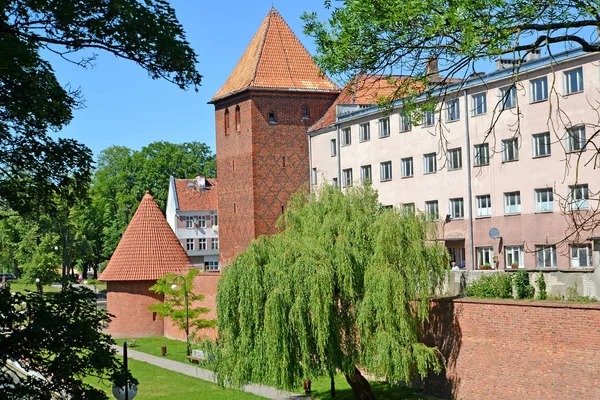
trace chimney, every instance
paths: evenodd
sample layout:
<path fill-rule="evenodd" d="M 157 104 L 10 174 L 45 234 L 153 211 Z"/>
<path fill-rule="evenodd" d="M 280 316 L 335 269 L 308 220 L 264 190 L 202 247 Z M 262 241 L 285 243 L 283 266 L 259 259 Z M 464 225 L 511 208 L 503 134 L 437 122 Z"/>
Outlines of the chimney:
<path fill-rule="evenodd" d="M 198 188 L 199 190 L 205 188 L 206 184 L 206 180 L 205 177 L 206 176 L 200 175 L 195 178 L 197 183 Z"/>
<path fill-rule="evenodd" d="M 426 60 L 426 75 L 429 80 L 439 80 L 438 58 L 429 58 L 427 59 Z"/>
<path fill-rule="evenodd" d="M 533 50 L 527 54 L 526 59 L 527 61 L 531 61 L 539 59 L 541 56 L 541 49 L 538 48 Z"/>

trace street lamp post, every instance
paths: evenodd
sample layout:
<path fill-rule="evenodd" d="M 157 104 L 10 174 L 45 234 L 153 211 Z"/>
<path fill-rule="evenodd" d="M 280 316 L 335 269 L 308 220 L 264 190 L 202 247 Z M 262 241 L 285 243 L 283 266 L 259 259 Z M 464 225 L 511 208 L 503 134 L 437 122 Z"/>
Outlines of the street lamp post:
<path fill-rule="evenodd" d="M 189 329 L 189 308 L 188 299 L 187 284 L 186 280 L 184 276 L 178 275 L 180 276 L 176 276 L 173 280 L 174 282 L 181 278 L 182 282 L 182 285 L 184 292 L 185 309 L 186 315 L 186 325 L 185 329 L 186 335 L 186 352 L 187 356 L 190 356 Z M 174 290 L 177 290 L 177 285 L 175 283 L 170 287 Z"/>

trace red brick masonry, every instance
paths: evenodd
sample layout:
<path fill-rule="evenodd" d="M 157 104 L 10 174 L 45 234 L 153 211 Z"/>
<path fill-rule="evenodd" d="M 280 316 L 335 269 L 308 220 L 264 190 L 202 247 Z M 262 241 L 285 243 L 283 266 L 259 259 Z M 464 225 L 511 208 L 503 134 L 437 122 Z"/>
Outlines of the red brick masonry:
<path fill-rule="evenodd" d="M 109 333 L 116 338 L 130 338 L 150 336 L 162 336 L 164 333 L 164 320 L 148 309 L 148 307 L 162 301 L 162 296 L 150 291 L 149 287 L 153 285 L 156 281 L 107 281 L 107 311 L 114 316 L 109 326 Z"/>
<path fill-rule="evenodd" d="M 427 337 L 428 343 L 437 345 L 447 359 L 447 370 L 440 376 L 430 376 L 425 383 L 426 392 L 446 398 L 468 400 L 508 399 L 515 400 L 557 399 L 566 400 L 600 399 L 600 304 L 559 303 L 526 301 L 457 299 L 453 301 L 444 299 L 433 303 Z"/>

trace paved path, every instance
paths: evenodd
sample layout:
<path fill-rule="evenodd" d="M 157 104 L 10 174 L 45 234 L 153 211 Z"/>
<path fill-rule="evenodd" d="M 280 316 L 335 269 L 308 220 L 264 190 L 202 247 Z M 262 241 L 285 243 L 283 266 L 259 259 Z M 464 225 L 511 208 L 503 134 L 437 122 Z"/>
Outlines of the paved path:
<path fill-rule="evenodd" d="M 193 364 L 174 361 L 133 350 L 128 348 L 128 358 L 134 359 L 152 364 L 162 368 L 214 383 L 216 382 L 216 376 L 212 371 L 199 368 Z M 294 393 L 281 391 L 275 388 L 254 384 L 250 384 L 240 388 L 244 391 L 259 396 L 270 399 L 278 400 L 295 399 L 311 399 Z M 117 351 L 118 354 L 122 355 L 122 347 L 118 346 L 113 346 Z"/>

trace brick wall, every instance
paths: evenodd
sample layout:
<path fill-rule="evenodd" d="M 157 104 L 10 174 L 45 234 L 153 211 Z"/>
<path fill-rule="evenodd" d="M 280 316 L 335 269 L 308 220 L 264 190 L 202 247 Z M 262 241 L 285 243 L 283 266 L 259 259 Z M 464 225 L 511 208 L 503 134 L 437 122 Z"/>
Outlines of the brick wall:
<path fill-rule="evenodd" d="M 281 207 L 287 203 L 289 196 L 309 181 L 309 170 L 307 130 L 325 111 L 336 97 L 336 93 L 308 93 L 249 91 L 228 98 L 215 104 L 217 156 L 219 220 L 220 254 L 222 263 L 227 264 L 238 254 L 244 251 L 255 237 L 275 232 L 275 223 L 281 214 Z M 234 115 L 236 106 L 240 106 L 240 131 L 236 131 Z M 268 124 L 270 110 L 275 111 L 277 124 Z M 225 133 L 225 110 L 229 110 L 229 133 Z M 309 118 L 302 120 L 302 108 L 305 104 L 309 110 Z"/>
<path fill-rule="evenodd" d="M 193 307 L 201 306 L 210 309 L 209 313 L 203 315 L 203 318 L 208 319 L 216 319 L 216 297 L 218 281 L 221 275 L 220 273 L 199 273 L 194 280 L 194 293 L 204 295 L 204 301 L 192 304 Z M 164 336 L 174 339 L 185 340 L 185 331 L 181 331 L 174 325 L 170 319 L 165 318 L 164 323 Z M 217 339 L 216 329 L 207 329 L 200 332 L 200 336 L 205 336 L 212 339 Z"/>
<path fill-rule="evenodd" d="M 158 317 L 147 307 L 162 301 L 162 296 L 148 290 L 155 282 L 153 281 L 140 281 L 134 282 L 120 281 L 116 282 L 110 280 L 107 284 L 107 309 L 108 313 L 113 315 L 113 319 L 109 324 L 108 331 L 113 337 L 120 338 L 125 338 L 151 336 L 164 335 L 164 323 L 163 318 Z"/>
<path fill-rule="evenodd" d="M 521 400 L 552 399 L 600 399 L 600 386 L 597 379 L 600 374 L 600 305 L 573 304 L 521 301 L 495 301 L 458 299 L 454 301 L 438 301 L 433 304 L 430 323 L 427 328 L 427 343 L 438 345 L 447 360 L 447 369 L 443 374 L 426 378 L 425 386 L 426 392 L 445 398 L 469 400 L 506 399 Z"/>

